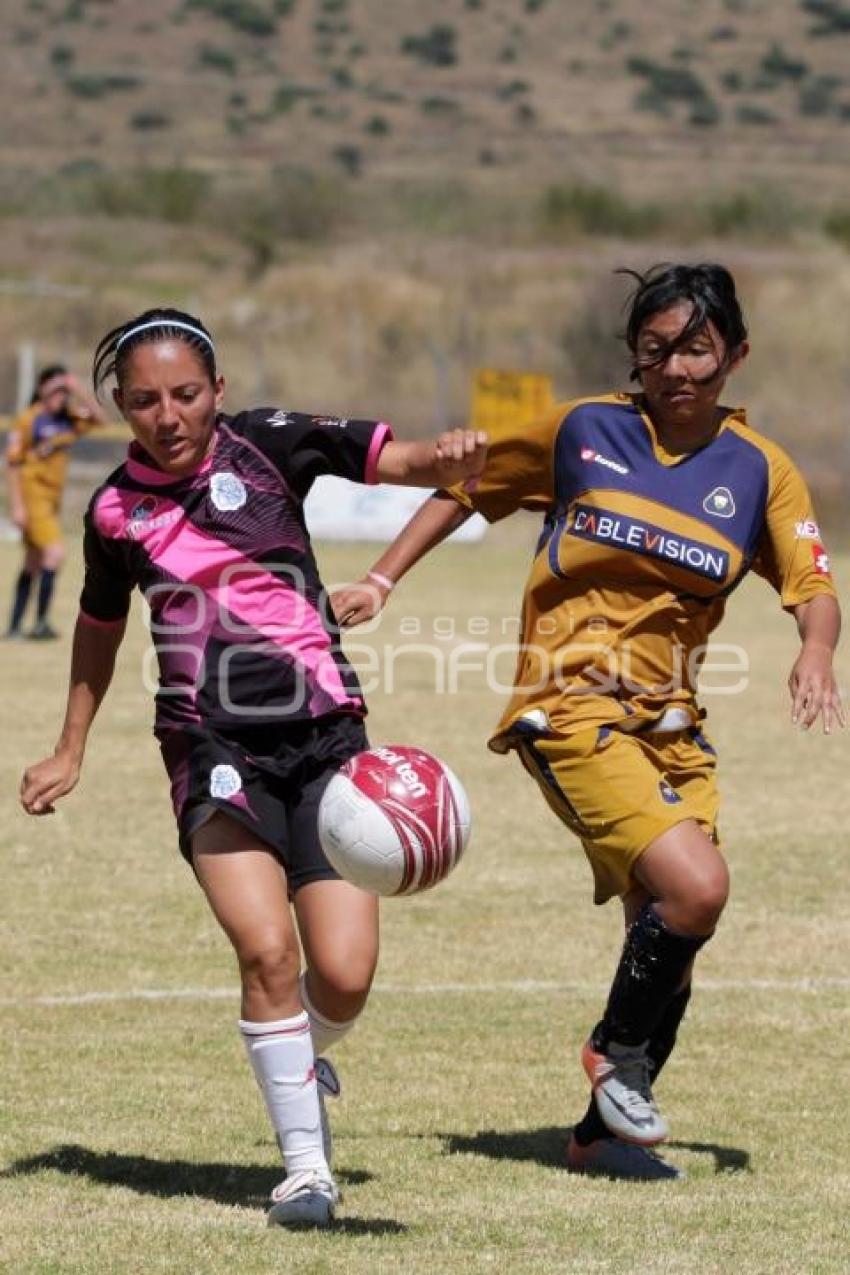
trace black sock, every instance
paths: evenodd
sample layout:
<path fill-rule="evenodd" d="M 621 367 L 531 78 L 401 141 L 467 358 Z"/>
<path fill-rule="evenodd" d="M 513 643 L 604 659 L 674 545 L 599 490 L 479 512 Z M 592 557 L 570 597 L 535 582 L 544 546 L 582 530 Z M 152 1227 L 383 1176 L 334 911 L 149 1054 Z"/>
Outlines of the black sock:
<path fill-rule="evenodd" d="M 691 985 L 689 982 L 685 987 L 676 992 L 668 1003 L 661 1019 L 649 1042 L 648 1051 L 651 1079 L 654 1083 L 671 1054 L 675 1044 L 678 1030 L 687 1008 L 691 994 Z M 586 1113 L 572 1131 L 580 1146 L 588 1146 L 591 1142 L 614 1137 L 600 1116 L 593 1095 L 591 1095 Z"/>
<path fill-rule="evenodd" d="M 20 628 L 29 599 L 33 582 L 33 576 L 25 570 L 21 570 L 16 582 L 13 600 L 13 604 L 9 622 L 9 631 L 15 631 Z"/>
<path fill-rule="evenodd" d="M 611 1042 L 626 1046 L 638 1046 L 651 1040 L 662 1021 L 672 998 L 681 985 L 692 960 L 709 936 L 690 936 L 677 934 L 666 926 L 651 904 L 646 904 L 627 933 L 620 961 L 612 985 L 604 1016 L 592 1033 L 593 1047 L 603 1053 Z"/>
<path fill-rule="evenodd" d="M 654 1083 L 668 1059 L 675 1045 L 678 1030 L 687 1008 L 691 995 L 691 986 L 690 981 L 685 987 L 675 992 L 666 1007 L 664 1013 L 649 1042 L 647 1053 L 649 1057 L 651 1081 Z"/>
<path fill-rule="evenodd" d="M 42 624 L 46 619 L 53 593 L 56 575 L 55 570 L 43 569 L 40 576 L 37 600 L 37 622 Z"/>
<path fill-rule="evenodd" d="M 587 1110 L 581 1121 L 574 1126 L 573 1134 L 577 1142 L 584 1147 L 588 1146 L 591 1142 L 603 1139 L 609 1139 L 615 1137 L 603 1122 L 597 1108 L 594 1096 L 591 1094 Z"/>

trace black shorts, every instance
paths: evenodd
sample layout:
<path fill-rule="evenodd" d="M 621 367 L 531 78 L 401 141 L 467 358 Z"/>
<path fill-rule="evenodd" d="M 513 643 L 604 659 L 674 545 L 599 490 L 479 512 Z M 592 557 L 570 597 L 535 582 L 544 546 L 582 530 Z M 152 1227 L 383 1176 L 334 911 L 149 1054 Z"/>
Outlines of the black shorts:
<path fill-rule="evenodd" d="M 369 747 L 363 720 L 352 714 L 338 714 L 286 725 L 254 725 L 228 731 L 227 736 L 200 726 L 162 732 L 158 737 L 171 788 L 181 853 L 191 863 L 191 837 L 216 809 L 239 821 L 272 849 L 285 870 L 291 894 L 310 881 L 339 878 L 324 855 L 317 833 L 317 807 L 329 780 L 349 758 Z"/>

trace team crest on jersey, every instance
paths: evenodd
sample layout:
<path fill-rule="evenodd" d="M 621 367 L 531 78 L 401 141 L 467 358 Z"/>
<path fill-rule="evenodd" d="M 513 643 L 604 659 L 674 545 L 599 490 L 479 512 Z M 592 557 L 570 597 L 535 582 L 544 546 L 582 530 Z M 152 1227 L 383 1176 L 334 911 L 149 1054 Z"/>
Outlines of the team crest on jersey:
<path fill-rule="evenodd" d="M 236 768 L 228 764 L 218 764 L 211 770 L 209 785 L 210 796 L 217 799 L 229 800 L 242 790 L 242 779 Z"/>
<path fill-rule="evenodd" d="M 721 518 L 733 518 L 736 512 L 735 504 L 731 491 L 726 487 L 717 487 L 706 497 L 703 503 L 703 509 L 708 513 Z"/>
<path fill-rule="evenodd" d="M 216 509 L 222 512 L 227 512 L 240 509 L 245 505 L 247 498 L 247 490 L 241 479 L 236 475 L 230 472 L 218 472 L 211 477 L 210 488 L 212 502 Z"/>
<path fill-rule="evenodd" d="M 804 539 L 818 541 L 820 540 L 820 530 L 818 524 L 812 520 L 798 521 L 795 525 L 795 534 L 797 539 Z"/>

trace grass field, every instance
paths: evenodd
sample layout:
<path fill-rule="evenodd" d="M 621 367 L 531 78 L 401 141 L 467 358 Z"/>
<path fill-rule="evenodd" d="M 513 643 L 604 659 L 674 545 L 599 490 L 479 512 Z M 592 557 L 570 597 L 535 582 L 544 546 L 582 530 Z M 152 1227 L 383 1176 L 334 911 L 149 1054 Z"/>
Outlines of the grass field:
<path fill-rule="evenodd" d="M 16 1273 L 265 1272 L 550 1272 L 824 1273 L 848 1270 L 850 1198 L 844 1094 L 849 1067 L 850 929 L 846 903 L 848 737 L 795 734 L 788 723 L 785 681 L 795 647 L 794 628 L 765 586 L 755 581 L 735 597 L 723 636 L 748 650 L 752 673 L 746 694 L 708 697 L 711 732 L 720 749 L 724 844 L 733 869 L 733 896 L 721 929 L 699 964 L 699 989 L 659 1096 L 674 1128 L 668 1156 L 688 1171 L 685 1183 L 640 1187 L 569 1177 L 561 1166 L 565 1131 L 586 1100 L 576 1051 L 599 1010 L 620 939 L 616 908 L 593 910 L 582 853 L 547 811 L 516 762 L 488 755 L 483 742 L 499 708 L 479 674 L 465 674 L 454 696 L 433 693 L 433 657 L 410 653 L 396 660 L 397 689 L 371 695 L 373 740 L 419 743 L 447 759 L 469 787 L 476 823 L 468 855 L 453 879 L 429 896 L 386 904 L 379 980 L 362 1024 L 337 1053 L 345 1094 L 333 1114 L 344 1204 L 337 1229 L 321 1236 L 274 1233 L 264 1229 L 263 1201 L 277 1177 L 276 1155 L 236 1031 L 239 998 L 232 959 L 179 855 L 139 670 L 147 638 L 139 618 L 131 625 L 118 673 L 95 733 L 82 783 L 52 818 L 30 822 L 15 806 L 19 771 L 53 746 L 66 682 L 67 644 L 6 646 L 2 652 L 2 987 L 3 1082 L 0 1115 L 0 1269 Z M 466 642 L 495 641 L 517 602 L 528 545 L 496 538 L 477 548 L 444 548 L 402 589 L 369 644 L 431 642 L 446 653 Z M 343 580 L 366 565 L 370 549 L 326 548 L 320 551 L 326 580 Z M 63 581 L 58 621 L 70 633 L 79 568 L 78 550 Z M 3 604 L 17 559 L 14 545 L 0 546 Z M 490 638 L 469 634 L 470 617 L 490 620 Z M 400 636 L 416 615 L 423 626 L 419 638 Z M 846 648 L 841 680 L 850 682 Z"/>

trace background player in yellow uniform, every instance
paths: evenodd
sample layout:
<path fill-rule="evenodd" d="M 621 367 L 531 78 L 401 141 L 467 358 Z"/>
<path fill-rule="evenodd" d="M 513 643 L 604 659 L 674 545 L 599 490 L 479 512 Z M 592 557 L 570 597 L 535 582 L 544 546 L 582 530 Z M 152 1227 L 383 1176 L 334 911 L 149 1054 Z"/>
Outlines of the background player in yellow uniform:
<path fill-rule="evenodd" d="M 24 560 L 15 585 L 7 637 L 22 637 L 22 624 L 34 583 L 39 578 L 35 624 L 28 636 L 41 639 L 57 637 L 47 618 L 57 573 L 66 555 L 58 516 L 67 472 L 70 445 L 82 434 L 107 419 L 98 403 L 62 365 L 51 365 L 39 373 L 31 406 L 16 419 L 11 430 L 6 456 L 10 518 L 23 534 Z"/>
<path fill-rule="evenodd" d="M 377 610 L 403 572 L 475 510 L 494 521 L 521 507 L 544 511 L 544 523 L 523 599 L 522 640 L 513 696 L 489 744 L 496 752 L 516 751 L 552 809 L 581 840 L 594 872 L 596 903 L 618 895 L 623 902 L 628 933 L 604 1013 L 581 1052 L 593 1093 L 587 1113 L 571 1134 L 566 1156 L 572 1170 L 639 1178 L 676 1177 L 678 1171 L 648 1150 L 668 1135 L 650 1087 L 670 1054 L 689 998 L 694 957 L 714 932 L 727 898 L 729 876 L 716 839 L 715 753 L 702 733 L 695 685 L 709 636 L 722 619 L 727 597 L 751 568 L 767 578 L 797 622 L 802 645 L 790 675 L 793 721 L 808 729 L 821 714 L 825 732 L 844 720 L 831 665 L 840 625 L 839 608 L 805 483 L 783 450 L 748 427 L 743 412 L 718 406 L 725 379 L 748 354 L 747 334 L 731 275 L 719 265 L 678 265 L 637 276 L 625 334 L 640 390 L 562 404 L 535 428 L 492 439 L 486 469 L 478 482 L 439 493 L 426 502 L 360 585 L 337 593 L 332 601 L 342 624 L 357 624 Z"/>

